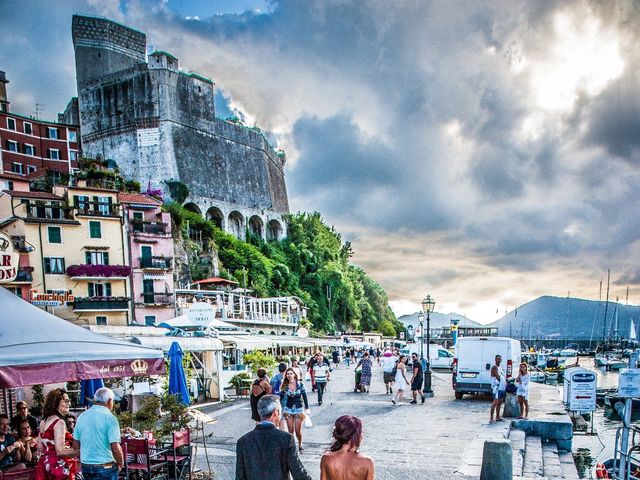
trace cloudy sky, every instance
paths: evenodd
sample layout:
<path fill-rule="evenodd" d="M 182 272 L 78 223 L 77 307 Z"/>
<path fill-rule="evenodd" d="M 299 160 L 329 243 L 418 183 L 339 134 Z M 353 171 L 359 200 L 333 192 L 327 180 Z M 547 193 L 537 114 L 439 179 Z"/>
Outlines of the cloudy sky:
<path fill-rule="evenodd" d="M 630 286 L 629 303 L 640 303 L 640 188 L 640 3 L 632 1 L 432 1 L 332 0 L 120 1 L 74 0 L 62 2 L 0 0 L 0 69 L 7 72 L 13 112 L 32 114 L 38 102 L 44 118 L 54 118 L 76 92 L 70 26 L 73 12 L 103 15 L 146 32 L 148 45 L 176 54 L 183 68 L 214 78 L 218 91 L 217 112 L 236 111 L 246 123 L 258 125 L 288 152 L 287 180 L 292 210 L 317 210 L 351 241 L 356 252 L 354 259 L 385 287 L 398 315 L 415 311 L 421 298 L 429 292 L 437 301 L 437 312 L 457 312 L 482 322 L 492 321 L 518 305 L 544 294 L 598 299 L 599 284 L 612 269 L 612 297 L 623 297 Z"/>

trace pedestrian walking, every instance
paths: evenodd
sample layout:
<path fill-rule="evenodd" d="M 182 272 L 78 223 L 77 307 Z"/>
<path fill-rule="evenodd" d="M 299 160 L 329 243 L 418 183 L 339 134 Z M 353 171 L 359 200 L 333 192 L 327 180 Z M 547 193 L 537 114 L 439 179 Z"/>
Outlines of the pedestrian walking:
<path fill-rule="evenodd" d="M 340 354 L 338 350 L 336 349 L 334 349 L 332 353 L 332 359 L 334 364 L 334 368 L 338 368 L 340 361 Z"/>
<path fill-rule="evenodd" d="M 259 368 L 257 372 L 258 377 L 254 382 L 251 389 L 250 400 L 250 405 L 252 414 L 251 418 L 258 423 L 261 421 L 257 406 L 259 401 L 264 395 L 268 395 L 272 393 L 271 385 L 268 380 L 266 368 Z"/>
<path fill-rule="evenodd" d="M 393 405 L 401 402 L 403 398 L 404 392 L 408 387 L 409 383 L 406 376 L 405 355 L 400 355 L 396 367 L 395 382 L 396 390 L 396 394 L 392 401 Z"/>
<path fill-rule="evenodd" d="M 346 348 L 345 353 L 345 362 L 348 368 L 350 367 L 351 355 L 351 350 L 348 348 Z"/>
<path fill-rule="evenodd" d="M 526 363 L 521 363 L 519 369 L 519 374 L 516 379 L 517 387 L 516 395 L 517 393 L 518 402 L 520 406 L 520 415 L 518 418 L 522 419 L 524 418 L 528 418 L 529 409 L 528 400 L 530 380 L 530 375 L 528 371 L 528 367 Z"/>
<path fill-rule="evenodd" d="M 375 352 L 375 357 L 377 364 L 377 366 L 380 366 L 380 362 L 381 352 L 380 348 L 378 347 Z"/>
<path fill-rule="evenodd" d="M 323 394 L 329 380 L 330 374 L 330 368 L 324 360 L 324 356 L 321 351 L 317 357 L 317 359 L 313 367 L 313 376 L 317 390 L 318 398 L 318 405 L 322 405 Z"/>
<path fill-rule="evenodd" d="M 305 412 L 309 415 L 309 408 L 307 395 L 304 386 L 293 369 L 290 368 L 285 371 L 285 377 L 282 384 L 280 392 L 280 397 L 284 419 L 285 419 L 289 433 L 297 437 L 299 450 L 303 452 L 302 435 L 302 426 L 305 416 Z"/>
<path fill-rule="evenodd" d="M 244 435 L 236 443 L 236 480 L 262 480 L 266 478 L 273 480 L 289 480 L 289 475 L 295 480 L 312 480 L 301 462 L 293 435 L 279 430 L 276 426 L 280 423 L 281 411 L 281 405 L 278 397 L 274 395 L 264 395 L 258 402 L 257 407 L 261 420 L 252 431 Z"/>
<path fill-rule="evenodd" d="M 382 357 L 383 375 L 383 379 L 385 386 L 387 394 L 393 394 L 393 386 L 395 379 L 395 368 L 398 358 L 394 356 L 390 350 L 386 349 Z"/>
<path fill-rule="evenodd" d="M 366 393 L 369 393 L 370 386 L 372 374 L 372 361 L 369 353 L 365 353 L 362 359 L 357 363 L 356 369 L 361 366 L 361 374 L 360 385 L 364 387 Z"/>
<path fill-rule="evenodd" d="M 372 458 L 358 452 L 363 436 L 363 429 L 361 420 L 353 416 L 345 415 L 338 418 L 335 422 L 333 432 L 334 441 L 327 452 L 322 455 L 320 466 L 320 480 L 373 480 L 375 475 L 375 466 Z"/>
<path fill-rule="evenodd" d="M 291 363 L 291 367 L 290 367 L 296 374 L 300 382 L 301 381 L 302 382 L 304 377 L 303 376 L 302 370 L 298 363 L 298 361 L 297 357 L 292 357 Z"/>
<path fill-rule="evenodd" d="M 421 402 L 424 403 L 425 399 L 422 388 L 423 384 L 423 368 L 422 363 L 420 359 L 418 359 L 417 353 L 412 353 L 412 370 L 411 387 L 413 400 L 409 403 L 413 404 L 417 404 L 417 395 L 420 394 L 421 398 Z"/>
<path fill-rule="evenodd" d="M 502 359 L 501 355 L 495 355 L 495 364 L 492 366 L 490 371 L 491 375 L 491 385 L 493 397 L 490 413 L 490 423 L 494 423 L 494 412 L 495 414 L 495 421 L 503 421 L 503 420 L 500 414 L 501 407 L 506 397 L 506 380 L 501 364 Z"/>
<path fill-rule="evenodd" d="M 272 390 L 271 393 L 275 395 L 279 394 L 281 384 L 284 378 L 284 374 L 287 369 L 286 363 L 282 362 L 278 364 L 278 373 L 274 375 L 270 381 L 270 385 Z"/>
<path fill-rule="evenodd" d="M 102 387 L 95 392 L 92 407 L 79 416 L 73 434 L 74 448 L 80 450 L 80 457 L 83 479 L 88 480 L 117 480 L 119 471 L 124 467 L 124 456 L 120 445 L 121 435 L 118 420 L 112 413 L 114 401 L 114 393 L 110 388 Z"/>
<path fill-rule="evenodd" d="M 36 480 L 74 480 L 78 469 L 79 446 L 73 447 L 74 439 L 71 433 L 67 430 L 64 416 L 69 413 L 70 401 L 66 390 L 58 388 L 49 392 L 45 398 L 43 409 L 43 420 L 40 426 L 40 449 L 42 454 L 36 467 Z M 118 443 L 120 440 L 120 435 L 118 430 Z"/>

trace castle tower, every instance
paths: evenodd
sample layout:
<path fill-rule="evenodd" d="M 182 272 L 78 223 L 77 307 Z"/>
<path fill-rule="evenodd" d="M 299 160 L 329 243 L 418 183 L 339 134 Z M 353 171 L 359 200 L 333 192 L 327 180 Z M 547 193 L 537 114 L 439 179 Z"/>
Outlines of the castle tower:
<path fill-rule="evenodd" d="M 111 73 L 118 72 L 146 62 L 146 35 L 143 33 L 104 18 L 74 15 L 72 19 L 72 36 L 75 52 L 77 84 L 80 88 L 90 82 L 98 80 Z"/>

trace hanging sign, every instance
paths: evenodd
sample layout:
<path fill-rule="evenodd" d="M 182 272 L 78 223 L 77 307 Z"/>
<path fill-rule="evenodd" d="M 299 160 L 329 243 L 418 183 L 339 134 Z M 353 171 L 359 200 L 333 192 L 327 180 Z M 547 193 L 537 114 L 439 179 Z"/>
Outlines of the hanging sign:
<path fill-rule="evenodd" d="M 9 236 L 4 233 L 0 233 L 0 283 L 8 283 L 14 281 L 16 278 L 18 273 L 19 259 L 19 252 L 16 251 L 14 247 L 13 242 Z"/>
<path fill-rule="evenodd" d="M 208 326 L 212 322 L 215 320 L 215 311 L 212 305 L 208 303 L 204 302 L 199 302 L 191 305 L 187 313 L 188 318 L 195 324 L 204 326 Z"/>

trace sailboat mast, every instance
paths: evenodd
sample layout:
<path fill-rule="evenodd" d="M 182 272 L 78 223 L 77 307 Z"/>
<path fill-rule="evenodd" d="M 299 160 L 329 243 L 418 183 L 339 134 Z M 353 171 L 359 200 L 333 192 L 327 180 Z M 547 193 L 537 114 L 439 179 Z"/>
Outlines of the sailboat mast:
<path fill-rule="evenodd" d="M 606 299 L 604 316 L 603 333 L 603 341 L 606 341 L 606 326 L 607 322 L 608 302 L 609 297 L 610 275 L 610 269 L 608 269 L 607 284 Z"/>

